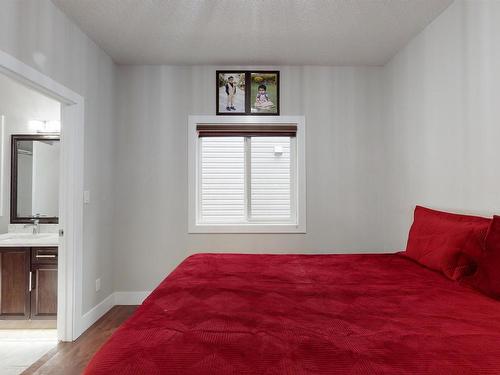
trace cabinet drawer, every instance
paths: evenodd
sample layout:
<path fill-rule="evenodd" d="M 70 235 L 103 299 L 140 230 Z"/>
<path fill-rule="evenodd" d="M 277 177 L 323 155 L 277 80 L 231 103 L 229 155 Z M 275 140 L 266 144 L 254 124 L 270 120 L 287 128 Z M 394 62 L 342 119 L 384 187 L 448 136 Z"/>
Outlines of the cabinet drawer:
<path fill-rule="evenodd" d="M 57 264 L 58 251 L 57 247 L 42 247 L 38 248 L 32 248 L 32 264 Z"/>

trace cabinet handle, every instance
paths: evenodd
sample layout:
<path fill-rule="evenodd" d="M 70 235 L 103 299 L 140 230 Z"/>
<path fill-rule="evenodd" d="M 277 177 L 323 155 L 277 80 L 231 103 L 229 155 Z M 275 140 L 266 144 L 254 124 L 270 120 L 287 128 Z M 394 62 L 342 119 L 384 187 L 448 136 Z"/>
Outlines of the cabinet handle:
<path fill-rule="evenodd" d="M 56 258 L 56 255 L 36 255 L 36 258 Z"/>
<path fill-rule="evenodd" d="M 32 273 L 30 270 L 29 275 L 29 292 L 33 291 L 32 290 Z"/>

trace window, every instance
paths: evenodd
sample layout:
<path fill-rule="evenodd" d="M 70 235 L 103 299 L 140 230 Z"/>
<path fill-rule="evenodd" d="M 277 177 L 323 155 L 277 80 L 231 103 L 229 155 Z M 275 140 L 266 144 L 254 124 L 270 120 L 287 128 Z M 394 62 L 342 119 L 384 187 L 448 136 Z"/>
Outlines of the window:
<path fill-rule="evenodd" d="M 295 146 L 295 137 L 261 137 L 250 136 L 246 137 L 206 137 L 200 138 L 200 157 L 198 162 L 200 167 L 199 184 L 200 204 L 198 214 L 198 222 L 204 224 L 214 223 L 219 224 L 229 223 L 234 224 L 262 222 L 263 223 L 285 223 L 292 224 L 296 223 L 295 206 L 293 198 L 293 192 L 294 188 L 293 177 Z"/>
<path fill-rule="evenodd" d="M 193 123 L 191 127 L 194 132 L 190 154 L 190 168 L 195 170 L 194 178 L 190 178 L 190 232 L 304 232 L 305 224 L 305 215 L 299 215 L 304 208 L 299 206 L 305 201 L 300 199 L 299 166 L 298 138 L 301 134 L 296 124 L 285 123 L 247 124 L 228 124 L 219 122 L 219 117 L 217 123 Z"/>

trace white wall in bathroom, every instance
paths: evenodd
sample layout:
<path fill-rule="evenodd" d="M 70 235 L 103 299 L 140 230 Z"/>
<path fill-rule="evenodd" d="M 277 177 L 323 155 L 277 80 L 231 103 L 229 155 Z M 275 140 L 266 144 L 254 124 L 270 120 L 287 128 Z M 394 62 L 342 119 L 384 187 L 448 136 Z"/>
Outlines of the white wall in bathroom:
<path fill-rule="evenodd" d="M 0 73 L 0 114 L 4 116 L 4 138 L 2 141 L 2 146 L 4 165 L 0 166 L 0 170 L 3 175 L 3 184 L 0 189 L 3 189 L 3 211 L 0 217 L 0 233 L 6 233 L 10 221 L 10 177 L 11 173 L 10 169 L 11 157 L 11 134 L 36 134 L 36 130 L 29 123 L 30 120 L 60 120 L 61 110 L 60 103 L 25 86 Z M 31 187 L 27 193 L 31 194 Z"/>

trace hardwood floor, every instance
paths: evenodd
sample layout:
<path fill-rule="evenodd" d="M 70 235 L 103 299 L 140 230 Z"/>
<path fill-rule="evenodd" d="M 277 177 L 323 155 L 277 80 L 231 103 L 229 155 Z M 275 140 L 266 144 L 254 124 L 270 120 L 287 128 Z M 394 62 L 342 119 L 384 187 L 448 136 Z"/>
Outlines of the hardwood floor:
<path fill-rule="evenodd" d="M 111 335 L 116 329 L 122 323 L 134 312 L 137 306 L 115 306 L 74 342 L 70 343 L 59 343 L 56 348 L 50 351 L 41 358 L 26 370 L 22 375 L 40 375 L 44 374 L 57 375 L 57 374 L 66 375 L 81 374 L 86 365 L 93 355 Z"/>

